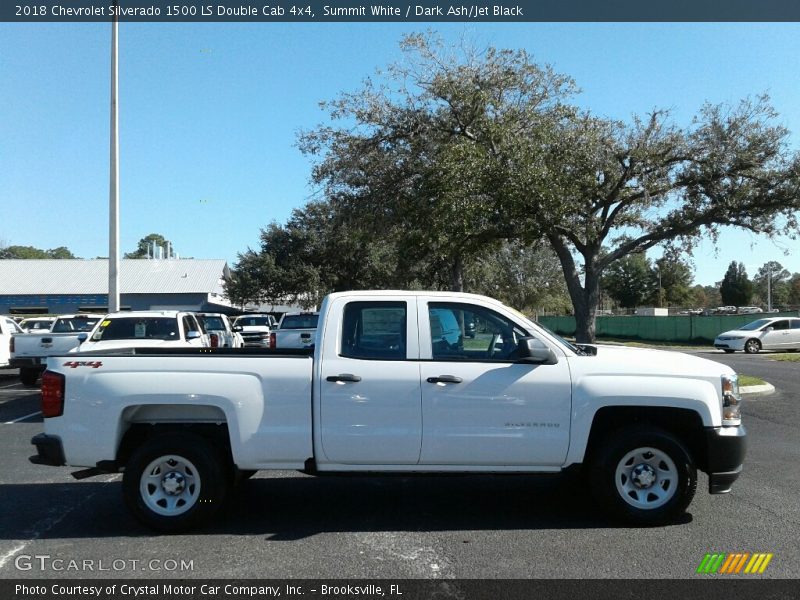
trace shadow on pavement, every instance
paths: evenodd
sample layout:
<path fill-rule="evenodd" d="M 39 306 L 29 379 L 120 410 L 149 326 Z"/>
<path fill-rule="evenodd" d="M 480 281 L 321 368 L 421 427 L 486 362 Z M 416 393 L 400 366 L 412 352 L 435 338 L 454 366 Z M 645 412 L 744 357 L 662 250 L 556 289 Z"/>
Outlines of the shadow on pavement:
<path fill-rule="evenodd" d="M 264 535 L 270 541 L 293 541 L 328 532 L 432 531 L 562 529 L 620 527 L 604 515 L 575 478 L 515 476 L 335 477 L 296 476 L 255 478 L 242 484 L 211 523 L 196 534 L 221 534 Z M 19 539 L 100 538 L 122 536 L 150 536 L 154 533 L 138 524 L 124 507 L 119 482 L 84 481 L 52 484 L 0 484 L 0 539 Z M 687 513 L 682 522 L 689 522 L 693 519 Z"/>

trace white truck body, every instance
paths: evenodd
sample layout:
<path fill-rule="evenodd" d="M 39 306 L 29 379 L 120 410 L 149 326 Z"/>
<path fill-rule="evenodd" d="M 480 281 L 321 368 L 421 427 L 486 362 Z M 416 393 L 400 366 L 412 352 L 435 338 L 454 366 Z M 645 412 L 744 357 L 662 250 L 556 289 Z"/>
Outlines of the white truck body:
<path fill-rule="evenodd" d="M 211 339 L 210 347 L 231 348 L 241 348 L 244 344 L 241 333 L 233 331 L 232 325 L 226 314 L 219 313 L 195 313 L 204 326 L 207 333 Z M 215 341 L 212 336 L 217 336 Z"/>
<path fill-rule="evenodd" d="M 98 323 L 102 315 L 93 315 L 80 314 L 76 315 L 60 315 L 54 322 L 49 332 L 20 334 L 14 337 L 13 350 L 11 354 L 11 366 L 19 368 L 21 381 L 27 385 L 33 385 L 41 372 L 45 369 L 48 357 L 62 355 L 78 348 L 94 326 Z"/>
<path fill-rule="evenodd" d="M 23 330 L 19 327 L 17 323 L 8 317 L 0 316 L 0 368 L 9 367 L 11 353 L 10 349 L 12 337 L 23 333 Z"/>
<path fill-rule="evenodd" d="M 739 425 L 736 373 L 724 365 L 685 354 L 608 346 L 591 347 L 587 353 L 537 326 L 519 313 L 491 299 L 470 294 L 380 291 L 331 294 L 323 302 L 313 357 L 300 351 L 258 355 L 246 351 L 131 355 L 80 353 L 51 358 L 48 365 L 52 381 L 63 384 L 61 412 L 45 419 L 45 436 L 37 441 L 41 462 L 113 470 L 120 467 L 129 444 L 143 431 L 173 426 L 222 428 L 222 442 L 230 452 L 233 469 L 297 469 L 312 472 L 556 472 L 588 462 L 608 435 L 608 445 L 619 442 L 610 432 L 641 422 L 674 434 L 688 448 L 700 448 L 694 462 L 712 475 L 710 492 L 727 492 L 742 467 L 745 429 Z M 442 325 L 455 314 L 478 323 L 476 338 L 468 340 Z M 679 477 L 671 471 L 668 492 L 643 497 L 637 489 L 628 492 L 646 516 L 657 495 L 672 495 Z"/>

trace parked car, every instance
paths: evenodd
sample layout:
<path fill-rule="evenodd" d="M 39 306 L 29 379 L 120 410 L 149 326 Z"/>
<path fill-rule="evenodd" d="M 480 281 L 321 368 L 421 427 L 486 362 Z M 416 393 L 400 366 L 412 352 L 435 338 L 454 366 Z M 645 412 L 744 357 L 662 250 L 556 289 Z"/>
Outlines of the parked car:
<path fill-rule="evenodd" d="M 290 348 L 308 348 L 314 345 L 319 317 L 319 312 L 294 312 L 284 314 L 279 322 L 275 331 L 271 332 L 270 339 L 270 347 L 283 349 Z"/>
<path fill-rule="evenodd" d="M 599 505 L 617 518 L 642 526 L 668 522 L 681 518 L 696 492 L 698 469 L 706 472 L 709 493 L 728 493 L 741 472 L 747 446 L 737 376 L 731 367 L 688 354 L 625 347 L 573 345 L 537 326 L 520 313 L 488 297 L 448 292 L 352 291 L 329 295 L 322 304 L 314 355 L 299 351 L 252 353 L 211 349 L 170 352 L 148 347 L 127 355 L 109 352 L 84 352 L 50 358 L 41 389 L 44 432 L 32 438 L 37 450 L 33 463 L 87 467 L 76 478 L 122 471 L 121 489 L 132 515 L 153 529 L 175 531 L 198 526 L 223 506 L 238 475 L 261 469 L 297 469 L 309 474 L 556 473 L 569 469 L 581 473 L 579 495 L 592 491 Z M 479 334 L 468 344 L 451 327 L 466 312 L 479 317 Z M 446 344 L 437 345 L 436 335 L 443 335 Z M 337 520 L 334 507 L 327 518 Z"/>
<path fill-rule="evenodd" d="M 138 311 L 113 313 L 103 316 L 79 350 L 87 352 L 124 348 L 158 347 L 163 348 L 181 347 L 188 348 L 194 347 L 201 348 L 210 346 L 209 338 L 193 313 L 187 312 L 167 310 L 163 311 Z"/>
<path fill-rule="evenodd" d="M 31 333 L 15 335 L 12 341 L 10 365 L 20 369 L 20 379 L 24 385 L 34 385 L 45 368 L 48 356 L 59 355 L 74 350 L 88 337 L 88 333 L 92 330 L 99 321 L 102 315 L 88 314 L 76 314 L 58 316 L 48 333 Z"/>
<path fill-rule="evenodd" d="M 22 328 L 25 333 L 44 333 L 49 332 L 57 317 L 32 317 L 21 320 L 19 323 L 20 328 Z"/>
<path fill-rule="evenodd" d="M 201 325 L 202 325 L 209 336 L 209 341 L 210 347 L 235 348 L 241 348 L 244 344 L 241 334 L 233 330 L 232 324 L 226 315 L 221 313 L 196 313 Z"/>
<path fill-rule="evenodd" d="M 738 308 L 738 314 L 756 314 L 765 312 L 759 307 L 753 306 L 743 306 Z"/>
<path fill-rule="evenodd" d="M 10 363 L 10 355 L 13 336 L 24 332 L 15 321 L 7 317 L 0 317 L 0 368 L 8 367 Z"/>
<path fill-rule="evenodd" d="M 718 335 L 714 341 L 714 346 L 729 353 L 739 350 L 748 353 L 756 353 L 762 350 L 800 350 L 800 318 L 764 318 L 744 325 L 737 329 L 724 332 Z"/>
<path fill-rule="evenodd" d="M 272 330 L 277 324 L 275 317 L 271 315 L 261 314 L 247 314 L 238 316 L 233 323 L 234 331 L 240 333 L 245 347 L 270 348 L 270 334 Z"/>
<path fill-rule="evenodd" d="M 729 306 L 720 306 L 715 309 L 716 314 L 736 314 L 738 309 L 734 306 L 727 305 Z"/>

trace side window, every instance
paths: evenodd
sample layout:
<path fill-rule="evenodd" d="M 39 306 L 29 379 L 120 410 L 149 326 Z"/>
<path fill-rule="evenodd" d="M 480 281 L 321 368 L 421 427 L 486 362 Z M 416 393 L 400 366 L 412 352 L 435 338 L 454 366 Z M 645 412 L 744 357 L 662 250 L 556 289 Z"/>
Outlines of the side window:
<path fill-rule="evenodd" d="M 188 334 L 192 331 L 198 331 L 198 327 L 194 321 L 189 315 L 184 315 L 182 321 L 183 319 L 184 335 L 187 340 L 188 338 Z"/>
<path fill-rule="evenodd" d="M 433 360 L 481 361 L 492 360 L 504 361 L 515 360 L 519 338 L 526 337 L 530 334 L 505 317 L 491 310 L 474 305 L 451 303 L 428 303 L 431 334 L 431 350 Z"/>
<path fill-rule="evenodd" d="M 777 321 L 773 323 L 772 323 L 771 327 L 772 326 L 774 330 L 784 330 L 789 329 L 789 321 L 783 320 L 779 321 Z"/>
<path fill-rule="evenodd" d="M 796 319 L 791 321 L 791 328 L 794 329 L 800 329 L 800 319 Z"/>
<path fill-rule="evenodd" d="M 345 357 L 363 359 L 402 360 L 406 358 L 406 338 L 407 306 L 405 302 L 350 302 L 344 308 L 340 356 Z"/>

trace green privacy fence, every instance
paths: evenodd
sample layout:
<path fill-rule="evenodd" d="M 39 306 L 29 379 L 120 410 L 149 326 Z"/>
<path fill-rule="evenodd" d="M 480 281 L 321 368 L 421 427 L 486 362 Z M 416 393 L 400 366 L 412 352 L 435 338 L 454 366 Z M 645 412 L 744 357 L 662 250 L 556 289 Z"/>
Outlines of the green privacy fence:
<path fill-rule="evenodd" d="M 700 316 L 601 316 L 596 318 L 596 336 L 600 338 L 605 337 L 650 341 L 685 342 L 706 342 L 711 343 L 718 334 L 738 327 L 764 317 L 798 317 L 798 312 L 784 313 L 733 315 Z M 560 335 L 573 336 L 575 332 L 575 319 L 571 316 L 542 316 L 537 321 Z"/>

